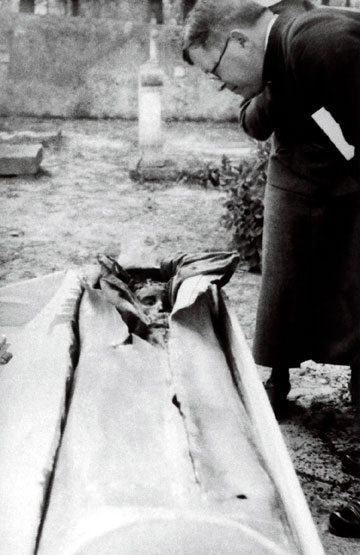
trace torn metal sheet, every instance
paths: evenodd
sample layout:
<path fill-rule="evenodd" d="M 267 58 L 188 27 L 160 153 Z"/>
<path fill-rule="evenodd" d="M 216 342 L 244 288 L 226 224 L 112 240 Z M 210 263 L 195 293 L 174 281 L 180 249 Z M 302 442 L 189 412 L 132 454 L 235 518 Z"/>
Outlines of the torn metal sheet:
<path fill-rule="evenodd" d="M 234 310 L 229 303 L 225 294 L 221 291 L 216 297 L 218 301 L 217 306 L 218 310 L 216 328 L 231 370 L 234 383 L 242 400 L 251 424 L 252 438 L 263 461 L 264 467 L 273 482 L 282 507 L 282 513 L 285 517 L 290 528 L 298 553 L 305 555 L 323 554 L 324 552 L 313 520 L 279 427 L 276 420 L 264 388 L 258 376 L 256 365 L 249 348 Z"/>
<path fill-rule="evenodd" d="M 208 280 L 203 276 L 187 279 L 180 291 L 171 318 L 169 348 L 170 364 L 187 435 L 196 478 L 204 495 L 214 503 L 214 510 L 222 513 L 232 520 L 247 524 L 262 537 L 269 539 L 286 553 L 296 552 L 282 518 L 282 510 L 273 483 L 264 468 L 263 462 L 252 437 L 251 423 L 236 388 L 224 353 L 214 328 L 214 320 L 217 316 Z"/>
<path fill-rule="evenodd" d="M 85 291 L 80 310 L 80 332 L 81 350 L 72 402 L 61 447 L 50 501 L 38 554 L 74 553 L 83 549 L 88 553 L 106 553 L 106 547 L 89 547 L 108 531 L 110 523 L 115 521 L 122 531 L 117 546 L 117 553 L 137 553 L 136 546 L 142 527 L 155 526 L 159 518 L 161 529 L 163 512 L 189 504 L 193 482 L 184 434 L 176 420 L 181 420 L 172 402 L 174 394 L 168 369 L 166 351 L 151 345 L 134 335 L 130 336 L 127 328 L 113 305 L 107 302 L 105 296 L 100 290 Z M 141 553 L 152 553 L 145 541 Z"/>
<path fill-rule="evenodd" d="M 32 555 L 35 550 L 37 537 L 42 518 L 42 513 L 60 439 L 62 420 L 65 415 L 67 386 L 73 370 L 76 343 L 73 327 L 82 290 L 82 285 L 77 272 L 60 272 L 51 276 L 27 281 L 15 286 L 4 287 L 0 291 L 0 333 L 6 333 L 12 358 L 6 365 L 0 366 L 0 513 L 0 553 L 8 555 Z"/>

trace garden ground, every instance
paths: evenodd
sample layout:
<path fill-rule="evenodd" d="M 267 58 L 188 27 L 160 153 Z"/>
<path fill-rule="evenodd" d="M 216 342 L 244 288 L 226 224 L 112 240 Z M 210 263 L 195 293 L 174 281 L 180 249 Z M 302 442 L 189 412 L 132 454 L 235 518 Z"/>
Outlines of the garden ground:
<path fill-rule="evenodd" d="M 0 224 L 0 286 L 66 268 L 96 264 L 96 255 L 103 252 L 117 257 L 124 246 L 132 245 L 134 253 L 144 241 L 160 258 L 181 251 L 222 250 L 232 248 L 230 233 L 222 225 L 224 192 L 210 187 L 205 188 L 191 181 L 147 184 L 133 182 L 128 178 L 127 161 L 136 144 L 136 123 L 120 121 L 75 121 L 20 119 L 0 119 L 0 127 L 15 130 L 49 131 L 61 128 L 63 133 L 62 145 L 46 148 L 40 175 L 24 178 L 1 178 L 0 185 L 1 219 Z M 347 389 L 349 369 L 306 362 L 300 370 L 293 370 L 289 416 L 280 425 L 327 554 L 356 554 L 360 548 L 360 540 L 342 539 L 333 536 L 327 531 L 328 513 L 360 492 L 360 481 L 342 472 L 339 454 L 354 442 L 353 416 Z M 235 124 L 175 123 L 167 127 L 169 143 L 178 157 L 195 150 L 200 157 L 220 159 L 222 151 L 232 153 L 250 145 L 240 136 Z M 260 277 L 240 267 L 225 289 L 235 308 L 248 342 L 252 342 Z M 259 369 L 262 379 L 266 378 L 267 370 Z"/>

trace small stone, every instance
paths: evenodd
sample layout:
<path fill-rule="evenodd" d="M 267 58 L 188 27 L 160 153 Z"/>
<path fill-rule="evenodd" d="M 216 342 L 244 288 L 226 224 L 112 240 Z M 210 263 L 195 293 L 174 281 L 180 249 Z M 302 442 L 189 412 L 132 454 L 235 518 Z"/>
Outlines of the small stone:
<path fill-rule="evenodd" d="M 15 230 L 11 230 L 9 234 L 12 237 L 19 237 L 24 236 L 24 231 L 20 230 L 13 229 Z"/>

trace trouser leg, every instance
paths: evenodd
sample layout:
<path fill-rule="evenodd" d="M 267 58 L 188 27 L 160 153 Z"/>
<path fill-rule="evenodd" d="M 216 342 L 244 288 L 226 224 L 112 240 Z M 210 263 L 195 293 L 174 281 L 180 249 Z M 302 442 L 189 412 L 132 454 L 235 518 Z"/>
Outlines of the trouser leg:
<path fill-rule="evenodd" d="M 350 393 L 351 397 L 351 401 L 356 411 L 360 413 L 360 365 L 351 365 L 351 374 L 349 386 Z"/>
<path fill-rule="evenodd" d="M 271 405 L 275 414 L 278 418 L 283 416 L 286 411 L 286 397 L 290 390 L 289 368 L 281 366 L 272 367 L 271 375 L 265 384 L 265 388 Z"/>
<path fill-rule="evenodd" d="M 270 378 L 269 376 L 268 382 L 272 383 L 276 387 L 282 390 L 290 389 L 290 385 L 289 368 L 285 366 L 276 366 L 272 368 Z M 287 391 L 286 396 L 288 392 Z"/>

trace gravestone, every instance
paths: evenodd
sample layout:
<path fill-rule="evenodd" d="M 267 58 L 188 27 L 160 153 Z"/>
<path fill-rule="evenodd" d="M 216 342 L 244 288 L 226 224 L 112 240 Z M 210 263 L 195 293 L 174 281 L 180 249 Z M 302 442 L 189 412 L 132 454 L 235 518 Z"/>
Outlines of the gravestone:
<path fill-rule="evenodd" d="M 139 108 L 138 117 L 138 134 L 139 152 L 130 159 L 129 168 L 130 177 L 137 180 L 166 180 L 175 179 L 178 175 L 177 165 L 171 160 L 164 158 L 164 138 L 162 116 L 162 95 L 164 83 L 164 73 L 160 67 L 157 43 L 158 32 L 156 26 L 156 21 L 152 20 L 150 30 L 149 59 L 139 70 L 138 92 Z"/>
<path fill-rule="evenodd" d="M 39 170 L 43 155 L 43 148 L 41 144 L 23 145 L 16 144 L 14 145 L 0 145 L 0 176 L 32 175 L 36 174 Z"/>

